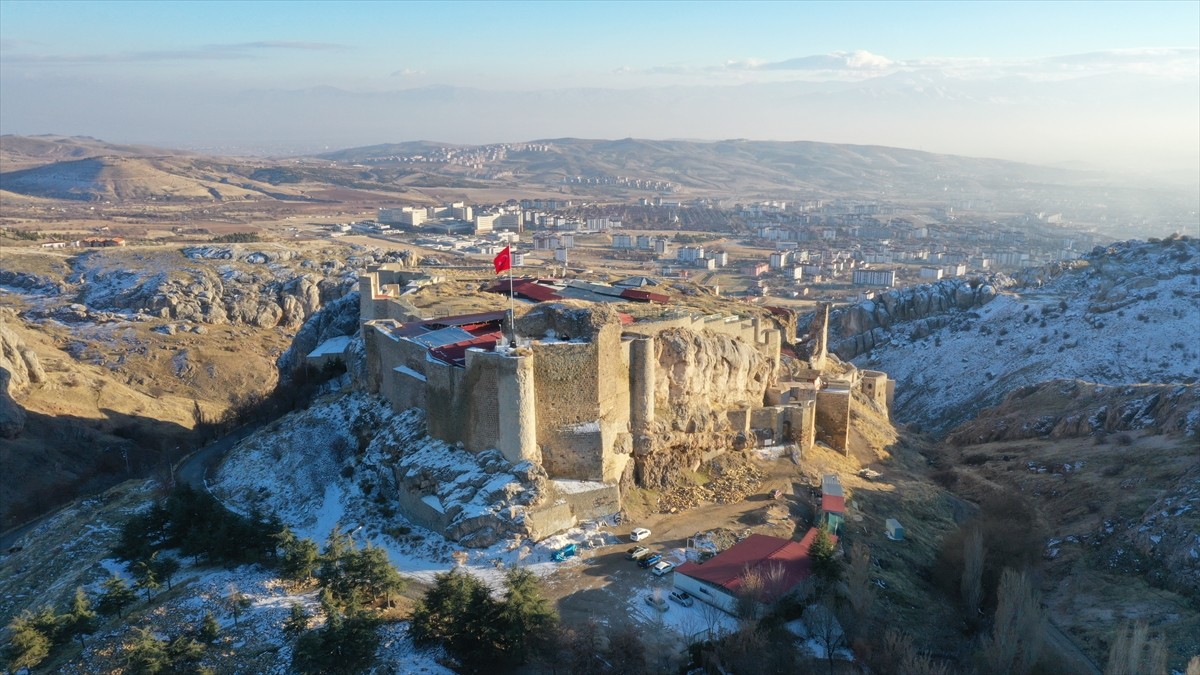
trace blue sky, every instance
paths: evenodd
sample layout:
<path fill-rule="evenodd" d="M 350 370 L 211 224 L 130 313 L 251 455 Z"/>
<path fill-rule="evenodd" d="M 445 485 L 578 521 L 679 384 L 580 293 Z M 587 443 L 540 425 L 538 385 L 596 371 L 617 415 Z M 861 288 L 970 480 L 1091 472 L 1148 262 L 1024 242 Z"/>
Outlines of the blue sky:
<path fill-rule="evenodd" d="M 354 88 L 389 88 L 431 83 L 478 87 L 641 86 L 649 83 L 742 80 L 713 74 L 712 70 L 729 63 L 776 63 L 808 56 L 861 50 L 892 60 L 939 59 L 1027 59 L 1123 49 L 1200 47 L 1200 2 L 1002 2 L 727 3 L 443 2 L 430 3 L 210 2 L 0 2 L 1 57 L 10 69 L 77 72 L 121 68 L 126 76 L 216 78 L 255 85 L 269 81 L 295 87 L 324 85 Z"/>
<path fill-rule="evenodd" d="M 88 133 L 113 140 L 170 143 L 242 143 L 254 137 L 279 142 L 361 143 L 428 138 L 457 142 L 515 140 L 556 135 L 747 137 L 876 143 L 1049 162 L 1085 161 L 1142 150 L 1171 154 L 1187 168 L 1200 149 L 1193 113 L 1200 113 L 1200 2 L 812 2 L 435 2 L 20 2 L 0 0 L 0 133 Z M 519 118 L 449 123 L 446 112 L 424 99 L 387 99 L 386 105 L 405 112 L 405 125 L 389 125 L 360 111 L 383 100 L 361 98 L 434 86 L 477 89 L 460 103 L 509 110 L 514 90 L 557 112 L 542 128 Z M 336 88 L 343 96 L 309 110 L 307 124 L 279 125 L 280 116 L 295 117 L 294 91 Z M 879 119 L 856 115 L 854 128 L 821 116 L 821 106 L 879 104 Z M 786 119 L 731 119 L 748 106 L 794 105 L 803 125 L 788 124 Z M 922 129 L 922 119 L 942 114 L 948 102 L 979 124 L 947 134 L 947 122 Z M 667 126 L 649 122 L 674 100 L 695 102 Z M 594 101 L 579 88 L 597 89 L 595 120 L 577 112 Z M 348 125 L 337 123 L 347 108 L 359 110 Z M 1017 133 L 1047 149 L 1014 142 Z M 746 86 L 793 87 L 766 93 Z"/>

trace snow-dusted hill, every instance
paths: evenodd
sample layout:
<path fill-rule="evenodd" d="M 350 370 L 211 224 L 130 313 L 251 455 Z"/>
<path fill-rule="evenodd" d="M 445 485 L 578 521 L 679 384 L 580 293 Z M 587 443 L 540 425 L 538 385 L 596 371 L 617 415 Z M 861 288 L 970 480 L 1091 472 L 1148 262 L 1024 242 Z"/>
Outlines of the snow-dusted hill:
<path fill-rule="evenodd" d="M 857 366 L 885 370 L 896 382 L 895 407 L 897 419 L 937 432 L 947 431 L 970 417 L 981 408 L 999 403 L 1010 390 L 1052 379 L 1077 379 L 1106 384 L 1151 383 L 1187 383 L 1200 380 L 1200 246 L 1196 239 L 1171 239 L 1157 243 L 1127 242 L 1096 251 L 1078 267 L 1060 275 L 1043 286 L 1008 289 L 977 309 L 949 310 L 942 325 L 923 337 L 907 322 L 894 323 L 882 344 L 854 361 Z"/>

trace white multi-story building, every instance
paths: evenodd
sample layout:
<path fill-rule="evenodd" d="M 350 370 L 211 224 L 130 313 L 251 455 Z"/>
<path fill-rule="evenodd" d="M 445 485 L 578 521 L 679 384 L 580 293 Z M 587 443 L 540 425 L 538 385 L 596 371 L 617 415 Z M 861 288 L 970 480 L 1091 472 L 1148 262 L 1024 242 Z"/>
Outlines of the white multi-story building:
<path fill-rule="evenodd" d="M 852 280 L 855 285 L 861 285 L 887 287 L 894 287 L 896 274 L 895 270 L 875 270 L 859 269 L 854 270 Z"/>
<path fill-rule="evenodd" d="M 791 263 L 793 255 L 792 251 L 784 250 L 773 252 L 770 257 L 769 266 L 772 269 L 782 269 Z"/>
<path fill-rule="evenodd" d="M 944 272 L 942 268 L 934 267 L 922 267 L 919 271 L 919 279 L 927 281 L 935 281 L 943 278 L 943 274 Z"/>

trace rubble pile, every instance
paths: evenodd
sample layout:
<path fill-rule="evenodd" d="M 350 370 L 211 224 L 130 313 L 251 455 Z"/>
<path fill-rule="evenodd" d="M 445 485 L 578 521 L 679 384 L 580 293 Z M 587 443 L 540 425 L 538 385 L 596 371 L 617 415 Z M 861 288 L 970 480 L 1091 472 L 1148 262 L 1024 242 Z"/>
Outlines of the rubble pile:
<path fill-rule="evenodd" d="M 702 503 L 713 502 L 720 504 L 727 504 L 743 501 L 750 495 L 761 491 L 765 474 L 747 461 L 732 457 L 719 459 L 713 463 L 713 478 L 703 486 L 688 482 L 677 482 L 661 495 L 658 502 L 659 513 L 674 513 L 692 508 Z"/>

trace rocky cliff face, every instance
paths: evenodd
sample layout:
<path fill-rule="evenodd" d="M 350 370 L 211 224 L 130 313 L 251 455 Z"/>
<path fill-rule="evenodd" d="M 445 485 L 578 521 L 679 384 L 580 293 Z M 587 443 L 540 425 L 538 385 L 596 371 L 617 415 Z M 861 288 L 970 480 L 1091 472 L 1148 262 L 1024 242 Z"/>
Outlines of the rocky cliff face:
<path fill-rule="evenodd" d="M 1014 390 L 1001 405 L 987 409 L 949 434 L 947 440 L 955 446 L 1036 438 L 1060 439 L 1134 431 L 1151 431 L 1157 434 L 1173 434 L 1200 435 L 1200 385 L 1141 385 L 1109 386 L 1073 380 L 1055 380 Z"/>
<path fill-rule="evenodd" d="M 354 291 L 326 305 L 322 309 L 311 315 L 297 333 L 290 346 L 277 360 L 281 382 L 287 382 L 295 371 L 303 365 L 305 357 L 324 341 L 340 336 L 354 335 L 359 329 L 360 308 L 359 303 L 359 293 Z"/>
<path fill-rule="evenodd" d="M 33 383 L 39 383 L 45 380 L 45 374 L 36 353 L 14 332 L 5 325 L 5 317 L 0 313 L 0 438 L 17 438 L 25 428 L 26 415 L 24 409 L 12 398 L 12 391 L 22 389 Z"/>
<path fill-rule="evenodd" d="M 707 453 L 744 447 L 751 441 L 732 429 L 727 416 L 728 411 L 762 406 L 767 386 L 775 379 L 774 363 L 749 345 L 722 334 L 698 333 L 684 329 L 671 329 L 655 337 L 655 417 L 650 432 L 635 439 L 635 467 L 637 484 L 648 486 L 666 486 L 680 469 L 698 466 Z"/>
<path fill-rule="evenodd" d="M 474 454 L 425 435 L 424 412 L 415 409 L 396 414 L 384 400 L 361 392 L 345 392 L 316 401 L 307 410 L 294 412 L 244 440 L 227 456 L 215 477 L 212 490 L 223 499 L 245 509 L 257 508 L 276 513 L 300 532 L 319 540 L 327 534 L 334 521 L 322 520 L 322 513 L 335 512 L 354 514 L 355 522 L 393 523 L 397 497 L 415 522 L 419 522 L 468 547 L 487 547 L 503 539 L 527 536 L 526 509 L 545 501 L 546 478 L 543 470 L 527 462 L 513 466 L 494 450 Z"/>
<path fill-rule="evenodd" d="M 762 405 L 767 387 L 775 376 L 773 363 L 750 345 L 722 334 L 701 334 L 685 329 L 672 329 L 661 333 L 654 339 L 657 358 L 655 399 L 656 415 L 674 431 L 694 432 L 727 428 L 726 411 Z"/>
<path fill-rule="evenodd" d="M 957 310 L 968 310 L 985 304 L 995 298 L 999 290 L 1010 287 L 1016 282 L 1006 275 L 991 275 L 985 278 L 952 279 L 915 287 L 890 290 L 869 301 L 833 310 L 830 315 L 829 349 L 844 360 L 849 360 L 888 342 L 894 329 L 914 338 L 923 338 L 946 323 L 941 315 Z"/>
<path fill-rule="evenodd" d="M 1195 383 L 1200 377 L 1200 351 L 1195 344 L 1200 294 L 1200 241 L 1180 238 L 1158 242 L 1126 242 L 1098 250 L 1086 259 L 1022 275 L 1023 280 L 984 304 L 964 310 L 954 309 L 927 319 L 894 323 L 889 330 L 875 329 L 874 350 L 855 359 L 857 367 L 883 370 L 896 380 L 895 409 L 897 419 L 939 434 L 951 430 L 985 408 L 1000 404 L 1007 393 L 1052 379 L 1080 380 L 1111 385 L 1134 383 Z"/>

